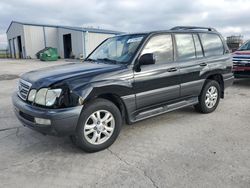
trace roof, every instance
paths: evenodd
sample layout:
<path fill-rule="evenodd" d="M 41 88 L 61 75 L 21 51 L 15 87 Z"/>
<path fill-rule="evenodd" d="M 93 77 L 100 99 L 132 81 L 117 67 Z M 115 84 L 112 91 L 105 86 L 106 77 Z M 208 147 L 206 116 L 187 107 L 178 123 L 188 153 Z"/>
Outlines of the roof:
<path fill-rule="evenodd" d="M 138 32 L 132 33 L 126 33 L 121 35 L 140 35 L 141 33 L 141 35 L 145 34 L 143 35 L 159 34 L 170 34 L 174 33 L 178 34 L 176 33 L 182 34 L 189 33 L 193 34 L 196 33 L 194 34 L 202 33 L 206 33 L 219 34 L 218 32 L 212 31 L 196 30 L 158 30 L 154 31 L 140 32 L 136 33 Z"/>
<path fill-rule="evenodd" d="M 44 24 L 30 23 L 14 21 L 12 21 L 9 26 L 6 32 L 6 34 L 9 30 L 12 24 L 15 23 L 23 25 L 36 26 L 47 27 L 51 27 L 67 29 L 76 31 L 87 32 L 97 33 L 110 34 L 122 34 L 123 32 L 116 31 L 110 30 L 101 29 L 93 28 L 76 27 L 72 26 L 55 25 Z"/>
<path fill-rule="evenodd" d="M 130 35 L 143 34 L 147 35 L 154 34 L 173 33 L 210 33 L 219 34 L 218 31 L 213 28 L 209 27 L 205 27 L 191 26 L 179 26 L 166 30 L 157 30 L 141 32 L 129 33 L 125 33 L 121 35 Z"/>
<path fill-rule="evenodd" d="M 216 29 L 215 29 L 211 27 L 207 27 L 193 26 L 177 26 L 170 29 L 171 30 L 201 30 L 212 31 L 217 32 Z"/>

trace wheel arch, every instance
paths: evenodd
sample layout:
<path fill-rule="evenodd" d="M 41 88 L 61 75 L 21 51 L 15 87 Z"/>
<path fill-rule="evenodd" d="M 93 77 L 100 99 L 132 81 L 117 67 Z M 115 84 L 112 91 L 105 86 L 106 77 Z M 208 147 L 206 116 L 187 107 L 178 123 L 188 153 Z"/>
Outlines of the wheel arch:
<path fill-rule="evenodd" d="M 123 121 L 125 121 L 127 123 L 128 118 L 127 114 L 127 110 L 126 106 L 120 96 L 114 93 L 103 93 L 98 95 L 97 95 L 94 97 L 88 100 L 89 101 L 91 101 L 95 99 L 105 99 L 111 102 L 116 105 L 119 110 L 121 113 Z"/>
<path fill-rule="evenodd" d="M 101 84 L 100 82 L 98 86 L 97 83 L 89 85 L 88 86 L 79 88 L 75 91 L 78 96 L 82 98 L 83 101 L 82 104 L 91 102 L 92 101 L 98 98 L 102 98 L 108 100 L 116 105 L 120 111 L 123 119 L 127 124 L 131 124 L 131 114 L 135 109 L 136 105 L 135 100 L 135 95 L 131 84 L 123 81 L 122 83 L 114 83 L 109 85 Z"/>
<path fill-rule="evenodd" d="M 224 82 L 222 74 L 218 73 L 213 73 L 215 74 L 212 74 L 208 76 L 207 75 L 206 81 L 209 80 L 213 80 L 218 82 L 221 88 L 221 98 L 224 98 Z"/>

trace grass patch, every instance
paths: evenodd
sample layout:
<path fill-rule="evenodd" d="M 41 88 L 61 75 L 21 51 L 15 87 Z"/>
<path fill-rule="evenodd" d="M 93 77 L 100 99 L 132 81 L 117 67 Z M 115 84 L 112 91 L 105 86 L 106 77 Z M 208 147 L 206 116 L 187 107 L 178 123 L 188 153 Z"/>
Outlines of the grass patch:
<path fill-rule="evenodd" d="M 0 58 L 8 58 L 10 56 L 7 54 L 0 54 Z"/>

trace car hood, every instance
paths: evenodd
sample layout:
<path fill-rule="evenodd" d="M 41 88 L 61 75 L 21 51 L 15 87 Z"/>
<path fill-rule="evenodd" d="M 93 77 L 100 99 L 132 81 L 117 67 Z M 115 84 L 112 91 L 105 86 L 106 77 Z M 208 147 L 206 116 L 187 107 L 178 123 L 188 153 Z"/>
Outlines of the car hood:
<path fill-rule="evenodd" d="M 250 50 L 246 50 L 242 51 L 238 50 L 240 51 L 235 51 L 233 54 L 233 56 L 239 56 L 243 55 L 244 56 L 245 55 L 250 56 Z"/>
<path fill-rule="evenodd" d="M 103 73 L 111 72 L 122 68 L 125 66 L 120 65 L 108 64 L 100 63 L 85 62 L 81 63 L 72 63 L 56 66 L 41 69 L 29 72 L 26 73 L 21 76 L 21 79 L 31 83 L 34 89 L 35 88 L 48 87 L 55 83 L 62 82 L 66 80 L 78 79 L 80 78 L 91 77 L 102 74 Z"/>

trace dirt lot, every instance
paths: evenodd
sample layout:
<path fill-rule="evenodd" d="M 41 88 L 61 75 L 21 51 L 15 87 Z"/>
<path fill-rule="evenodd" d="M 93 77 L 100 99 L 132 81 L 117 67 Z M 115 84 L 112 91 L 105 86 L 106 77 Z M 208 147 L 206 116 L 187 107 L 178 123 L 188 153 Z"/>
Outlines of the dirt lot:
<path fill-rule="evenodd" d="M 233 86 L 226 91 L 225 99 L 221 101 L 217 110 L 213 113 L 205 115 L 196 113 L 192 107 L 187 108 L 139 122 L 131 126 L 124 126 L 118 139 L 109 149 L 93 154 L 84 153 L 73 145 L 68 138 L 58 138 L 42 135 L 22 126 L 15 117 L 12 109 L 11 96 L 16 87 L 17 77 L 22 73 L 31 70 L 63 63 L 64 61 L 53 63 L 38 62 L 34 61 L 0 60 L 0 163 L 0 187 L 110 187 L 218 187 L 250 187 L 250 80 L 236 80 Z"/>

